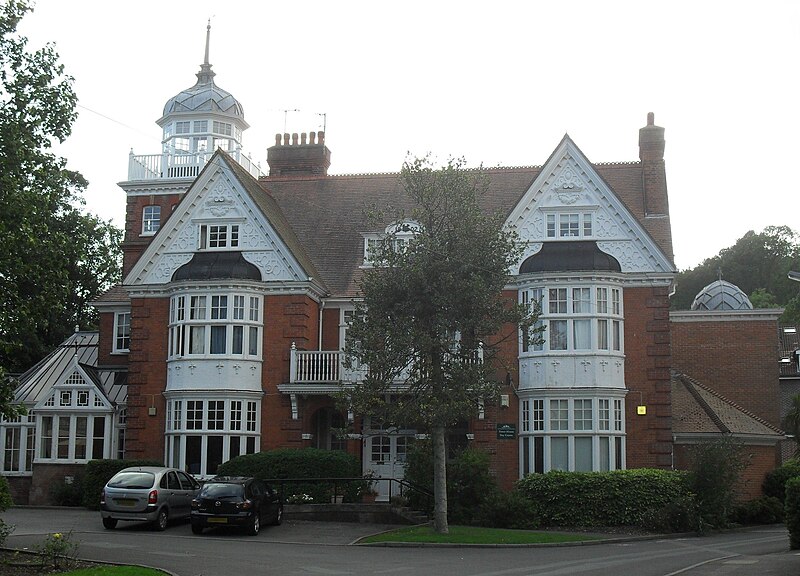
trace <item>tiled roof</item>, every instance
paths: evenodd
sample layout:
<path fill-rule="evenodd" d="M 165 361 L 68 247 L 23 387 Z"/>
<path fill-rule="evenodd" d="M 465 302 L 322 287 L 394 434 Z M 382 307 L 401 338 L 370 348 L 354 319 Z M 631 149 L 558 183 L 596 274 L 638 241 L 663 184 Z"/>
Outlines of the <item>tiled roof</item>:
<path fill-rule="evenodd" d="M 677 434 L 731 434 L 751 437 L 756 436 L 770 437 L 783 436 L 783 432 L 752 413 L 740 407 L 715 391 L 684 374 L 674 372 L 671 377 L 672 391 L 672 420 L 673 432 Z"/>
<path fill-rule="evenodd" d="M 130 298 L 125 288 L 120 284 L 111 288 L 94 300 L 93 303 L 104 304 L 130 304 Z"/>
<path fill-rule="evenodd" d="M 363 232 L 381 232 L 400 213 L 408 214 L 412 206 L 403 190 L 397 173 L 359 175 L 271 177 L 261 178 L 260 183 L 268 193 L 263 201 L 266 206 L 271 198 L 291 227 L 333 296 L 350 297 L 357 295 L 357 283 L 363 258 Z M 668 218 L 645 218 L 643 199 L 641 164 L 635 163 L 595 165 L 595 169 L 667 255 L 673 258 Z M 510 168 L 486 168 L 480 171 L 488 178 L 488 190 L 480 202 L 484 210 L 507 217 L 543 169 L 537 166 Z M 384 211 L 385 217 L 377 224 L 369 220 L 368 213 L 376 209 Z"/>

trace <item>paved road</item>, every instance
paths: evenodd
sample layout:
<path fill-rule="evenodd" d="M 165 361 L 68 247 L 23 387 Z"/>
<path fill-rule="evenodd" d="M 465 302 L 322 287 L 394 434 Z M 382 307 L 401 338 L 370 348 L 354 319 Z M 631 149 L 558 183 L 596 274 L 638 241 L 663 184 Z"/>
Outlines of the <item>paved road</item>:
<path fill-rule="evenodd" d="M 384 525 L 287 521 L 283 526 L 266 528 L 255 538 L 235 532 L 209 532 L 201 536 L 192 535 L 188 524 L 171 525 L 165 533 L 153 532 L 142 526 L 121 524 L 122 528 L 111 531 L 103 530 L 98 513 L 83 510 L 13 508 L 3 514 L 4 521 L 17 526 L 6 545 L 21 548 L 38 544 L 47 533 L 73 531 L 73 538 L 80 542 L 79 555 L 87 559 L 133 563 L 164 568 L 180 576 L 223 576 L 245 574 L 278 574 L 291 576 L 344 575 L 529 576 L 601 575 L 672 576 L 679 574 L 691 576 L 798 576 L 800 572 L 800 554 L 788 551 L 788 535 L 784 527 L 774 526 L 698 538 L 669 538 L 638 541 L 617 541 L 585 546 L 484 548 L 442 547 L 403 548 L 347 546 L 359 537 L 388 528 Z"/>

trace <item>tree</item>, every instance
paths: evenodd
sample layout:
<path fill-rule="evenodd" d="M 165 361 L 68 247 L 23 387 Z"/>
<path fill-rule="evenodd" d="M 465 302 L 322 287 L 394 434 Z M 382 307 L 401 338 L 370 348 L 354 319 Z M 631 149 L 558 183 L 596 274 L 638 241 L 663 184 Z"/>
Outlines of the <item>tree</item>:
<path fill-rule="evenodd" d="M 786 311 L 779 321 L 786 324 L 800 324 L 800 285 L 788 279 L 788 272 L 793 269 L 800 269 L 800 237 L 788 226 L 770 226 L 758 233 L 750 230 L 732 246 L 721 250 L 717 256 L 707 259 L 695 268 L 680 272 L 676 279 L 676 292 L 671 301 L 672 308 L 678 310 L 689 309 L 695 297 L 703 287 L 718 279 L 721 271 L 723 279 L 736 285 L 749 296 L 754 307 L 785 307 Z"/>
<path fill-rule="evenodd" d="M 486 180 L 463 170 L 463 160 L 452 160 L 440 169 L 433 169 L 429 158 L 406 161 L 399 177 L 412 205 L 409 214 L 395 213 L 396 226 L 371 253 L 375 267 L 366 271 L 360 286 L 362 298 L 347 332 L 346 355 L 349 366 L 368 365 L 364 381 L 345 392 L 350 409 L 395 424 L 412 422 L 430 432 L 434 461 L 434 524 L 437 532 L 447 533 L 446 432 L 458 422 L 476 415 L 480 403 L 495 401 L 499 390 L 494 354 L 502 336 L 516 338 L 517 325 L 529 329 L 534 315 L 516 303 L 516 298 L 504 298 L 502 292 L 508 280 L 508 268 L 519 258 L 521 248 L 515 242 L 516 234 L 503 228 L 500 215 L 487 215 L 479 208 L 479 198 L 486 188 Z"/>
<path fill-rule="evenodd" d="M 0 365 L 17 372 L 37 361 L 71 332 L 76 324 L 87 327 L 94 322 L 86 304 L 117 280 L 120 256 L 120 232 L 110 224 L 80 212 L 86 180 L 79 174 L 66 169 L 66 161 L 50 152 L 54 141 L 63 142 L 70 133 L 75 116 L 76 95 L 72 87 L 73 79 L 65 73 L 52 44 L 33 52 L 27 51 L 27 39 L 17 34 L 17 24 L 31 8 L 25 0 L 9 0 L 0 7 Z"/>

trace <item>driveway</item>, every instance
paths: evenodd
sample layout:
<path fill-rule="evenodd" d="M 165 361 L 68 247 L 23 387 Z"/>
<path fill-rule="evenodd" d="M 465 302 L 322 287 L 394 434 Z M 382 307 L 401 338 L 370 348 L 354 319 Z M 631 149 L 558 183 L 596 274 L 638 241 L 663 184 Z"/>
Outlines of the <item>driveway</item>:
<path fill-rule="evenodd" d="M 80 543 L 79 556 L 86 559 L 146 565 L 166 569 L 179 576 L 228 576 L 232 574 L 278 574 L 289 576 L 329 575 L 452 576 L 564 576 L 574 574 L 591 576 L 629 574 L 640 576 L 673 576 L 680 573 L 691 576 L 725 575 L 796 576 L 800 573 L 800 554 L 788 551 L 788 533 L 783 526 L 770 526 L 697 538 L 658 538 L 634 541 L 611 541 L 595 545 L 535 547 L 428 547 L 403 548 L 348 546 L 362 536 L 391 528 L 386 525 L 293 521 L 277 527 L 266 527 L 256 538 L 232 531 L 211 531 L 199 536 L 192 535 L 188 524 L 171 525 L 165 532 L 154 532 L 140 525 L 124 525 L 118 530 L 103 530 L 99 513 L 84 510 L 12 508 L 1 515 L 6 522 L 18 526 L 6 546 L 18 548 L 30 547 L 40 542 L 47 533 L 73 531 L 73 538 Z"/>

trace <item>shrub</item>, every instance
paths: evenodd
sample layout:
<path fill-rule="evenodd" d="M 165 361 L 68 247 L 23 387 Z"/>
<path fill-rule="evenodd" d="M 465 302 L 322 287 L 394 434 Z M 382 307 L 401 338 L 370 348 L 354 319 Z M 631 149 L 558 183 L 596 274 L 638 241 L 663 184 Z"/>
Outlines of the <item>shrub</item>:
<path fill-rule="evenodd" d="M 6 478 L 0 475 L 0 512 L 4 511 L 14 504 L 10 492 L 10 488 Z M 6 539 L 14 531 L 14 526 L 7 524 L 0 518 L 0 547 L 4 545 Z"/>
<path fill-rule="evenodd" d="M 787 481 L 785 488 L 786 492 L 785 505 L 785 513 L 786 523 L 790 536 L 790 549 L 800 549 L 800 477 L 796 477 Z"/>
<path fill-rule="evenodd" d="M 92 460 L 88 462 L 85 468 L 82 482 L 83 490 L 82 505 L 88 508 L 96 510 L 99 509 L 100 493 L 105 485 L 116 473 L 125 468 L 136 466 L 163 466 L 163 462 L 152 460 L 124 460 L 108 459 L 106 460 Z"/>
<path fill-rule="evenodd" d="M 570 472 L 554 471 L 544 474 L 531 474 L 519 481 L 517 487 L 520 493 L 536 504 L 536 510 L 543 526 L 614 526 L 639 525 L 647 512 L 664 508 L 674 500 L 689 495 L 686 472 L 649 469 L 635 469 L 606 472 Z"/>
<path fill-rule="evenodd" d="M 53 483 L 50 488 L 50 500 L 53 505 L 60 506 L 70 506 L 75 507 L 83 505 L 84 495 L 83 479 L 85 474 L 81 471 L 74 475 L 71 482 L 67 483 L 65 479 L 60 482 Z"/>
<path fill-rule="evenodd" d="M 784 506 L 782 501 L 775 497 L 771 496 L 764 496 L 757 499 L 746 502 L 735 507 L 731 518 L 734 522 L 745 525 L 772 524 L 783 522 L 784 516 Z"/>
<path fill-rule="evenodd" d="M 695 497 L 691 494 L 687 494 L 676 499 L 659 508 L 646 511 L 641 519 L 641 526 L 650 532 L 667 533 L 697 532 L 701 529 L 699 510 Z"/>
<path fill-rule="evenodd" d="M 505 492 L 497 490 L 485 498 L 478 508 L 473 517 L 473 524 L 486 527 L 516 529 L 534 529 L 540 526 L 539 520 L 535 505 L 518 491 Z"/>
<path fill-rule="evenodd" d="M 361 464 L 357 457 L 342 451 L 331 451 L 312 448 L 299 449 L 284 448 L 263 452 L 239 456 L 220 465 L 217 471 L 218 475 L 252 476 L 263 480 L 333 478 L 354 478 L 361 477 Z M 294 494 L 306 494 L 311 496 L 314 502 L 328 502 L 334 486 L 332 482 L 312 482 L 278 482 L 276 487 L 284 498 Z M 355 501 L 359 499 L 359 492 L 363 482 L 343 482 L 336 486 L 337 491 L 344 496 L 344 501 Z"/>
<path fill-rule="evenodd" d="M 448 521 L 455 524 L 473 525 L 479 508 L 487 498 L 495 496 L 499 490 L 490 472 L 489 457 L 486 452 L 476 449 L 465 449 L 447 463 Z M 433 492 L 433 459 L 430 441 L 418 441 L 408 453 L 404 479 L 413 486 L 417 486 L 431 493 Z M 433 500 L 421 491 L 410 490 L 407 494 L 410 507 L 431 512 L 433 505 Z"/>
<path fill-rule="evenodd" d="M 788 480 L 795 477 L 800 477 L 800 459 L 795 458 L 787 461 L 781 466 L 768 473 L 761 488 L 765 496 L 771 496 L 776 498 L 783 502 L 785 498 L 785 485 Z"/>
<path fill-rule="evenodd" d="M 728 525 L 733 509 L 736 496 L 735 490 L 741 474 L 747 463 L 740 444 L 730 437 L 727 436 L 694 445 L 690 455 L 691 463 L 690 490 L 696 495 L 702 523 L 715 528 L 721 528 Z"/>
<path fill-rule="evenodd" d="M 491 476 L 489 468 L 489 455 L 484 451 L 476 449 L 465 449 L 450 463 L 447 470 L 448 516 L 449 521 L 455 524 L 469 525 L 475 523 L 475 516 L 481 506 L 485 504 L 487 499 L 497 494 L 498 490 L 495 479 Z"/>

